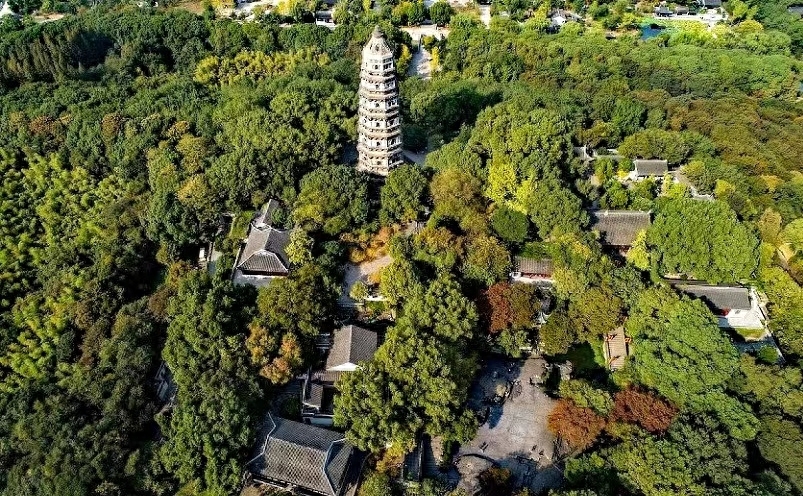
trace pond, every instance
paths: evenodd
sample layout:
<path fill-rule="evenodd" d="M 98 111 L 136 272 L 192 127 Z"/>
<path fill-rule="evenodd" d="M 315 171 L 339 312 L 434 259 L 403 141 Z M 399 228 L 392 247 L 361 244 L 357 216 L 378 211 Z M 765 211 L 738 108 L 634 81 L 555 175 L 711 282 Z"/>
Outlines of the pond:
<path fill-rule="evenodd" d="M 642 32 L 641 39 L 644 40 L 650 39 L 656 37 L 662 33 L 665 29 L 664 27 L 652 24 L 654 25 L 650 25 L 642 26 L 641 31 Z"/>

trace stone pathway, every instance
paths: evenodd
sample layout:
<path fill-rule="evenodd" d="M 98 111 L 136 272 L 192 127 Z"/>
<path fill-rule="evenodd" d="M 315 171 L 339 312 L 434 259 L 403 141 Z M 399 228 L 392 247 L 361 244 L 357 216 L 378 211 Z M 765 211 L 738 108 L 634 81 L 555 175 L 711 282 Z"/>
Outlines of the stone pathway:
<path fill-rule="evenodd" d="M 413 76 L 419 76 L 421 79 L 426 80 L 431 79 L 431 63 L 432 61 L 431 54 L 421 45 L 418 50 L 413 53 L 410 65 L 408 69 L 408 75 Z"/>

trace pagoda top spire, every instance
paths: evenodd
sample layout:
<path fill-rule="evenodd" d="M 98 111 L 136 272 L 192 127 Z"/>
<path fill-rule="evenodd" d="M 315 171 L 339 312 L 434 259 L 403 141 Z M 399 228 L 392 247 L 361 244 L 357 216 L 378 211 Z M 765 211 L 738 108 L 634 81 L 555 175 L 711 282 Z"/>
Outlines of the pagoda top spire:
<path fill-rule="evenodd" d="M 392 51 L 388 45 L 385 36 L 380 27 L 376 25 L 368 42 L 363 49 L 363 59 L 369 58 L 377 55 L 383 57 L 392 56 Z"/>

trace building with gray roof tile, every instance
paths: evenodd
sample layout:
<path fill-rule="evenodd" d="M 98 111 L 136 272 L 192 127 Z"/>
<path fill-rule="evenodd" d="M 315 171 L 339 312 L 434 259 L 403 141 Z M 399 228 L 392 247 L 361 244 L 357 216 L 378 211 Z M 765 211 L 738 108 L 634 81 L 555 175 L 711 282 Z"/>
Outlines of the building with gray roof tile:
<path fill-rule="evenodd" d="M 547 258 L 533 258 L 517 256 L 513 258 L 513 269 L 510 275 L 512 282 L 531 283 L 546 283 L 548 284 L 553 282 L 553 277 L 554 265 L 552 260 Z"/>
<path fill-rule="evenodd" d="M 668 161 L 666 160 L 653 159 L 649 160 L 637 159 L 633 161 L 634 165 L 634 169 L 631 175 L 632 178 L 636 180 L 652 177 L 663 177 L 668 171 Z"/>
<path fill-rule="evenodd" d="M 247 237 L 239 252 L 235 263 L 233 277 L 234 282 L 239 284 L 264 285 L 274 278 L 289 275 L 290 263 L 286 251 L 290 236 L 289 231 L 276 228 L 271 225 L 273 215 L 279 204 L 274 200 L 270 200 L 258 213 L 250 225 Z"/>
<path fill-rule="evenodd" d="M 670 281 L 677 290 L 705 303 L 718 319 L 718 326 L 725 328 L 736 328 L 759 329 L 765 327 L 765 319 L 763 311 L 760 307 L 758 296 L 754 289 L 740 286 L 720 286 L 701 283 L 678 283 Z"/>
<path fill-rule="evenodd" d="M 353 325 L 346 325 L 335 331 L 333 341 L 333 345 L 327 357 L 326 366 L 326 371 L 355 371 L 359 362 L 370 360 L 373 356 L 377 349 L 378 343 L 378 338 L 375 332 Z"/>
<path fill-rule="evenodd" d="M 721 286 L 716 286 L 697 284 L 677 284 L 676 288 L 689 295 L 702 300 L 714 310 L 720 312 L 735 309 L 741 309 L 746 310 L 751 308 L 749 292 L 748 288 L 743 287 Z"/>
<path fill-rule="evenodd" d="M 311 369 L 305 377 L 302 389 L 302 416 L 309 421 L 319 425 L 331 425 L 333 416 L 333 405 L 334 397 L 337 393 L 335 385 L 342 374 L 356 370 L 361 362 L 369 361 L 374 355 L 378 347 L 378 336 L 376 332 L 354 325 L 346 325 L 336 330 L 333 335 L 332 345 L 328 352 L 324 365 L 321 369 Z"/>
<path fill-rule="evenodd" d="M 259 431 L 259 442 L 251 459 L 247 464 L 247 468 L 253 480 L 307 496 L 341 496 L 347 487 L 354 483 L 356 450 L 346 441 L 341 433 L 306 424 L 272 416 L 268 413 Z"/>
<path fill-rule="evenodd" d="M 267 203 L 260 209 L 255 217 L 252 221 L 252 225 L 253 225 L 259 228 L 265 228 L 274 224 L 274 215 L 281 207 L 278 201 L 274 199 L 269 199 Z"/>
<path fill-rule="evenodd" d="M 630 248 L 640 232 L 647 229 L 651 224 L 651 213 L 647 211 L 606 210 L 604 211 L 591 211 L 592 229 L 597 231 L 600 235 L 600 240 L 603 245 L 626 249 Z"/>

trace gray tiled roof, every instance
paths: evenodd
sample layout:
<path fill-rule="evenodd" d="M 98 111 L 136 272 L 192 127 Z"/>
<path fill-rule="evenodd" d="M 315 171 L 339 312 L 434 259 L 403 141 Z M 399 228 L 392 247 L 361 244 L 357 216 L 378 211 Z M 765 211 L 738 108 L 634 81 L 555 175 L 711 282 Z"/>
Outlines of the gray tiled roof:
<path fill-rule="evenodd" d="M 289 262 L 285 249 L 289 242 L 289 232 L 276 229 L 268 226 L 262 228 L 252 225 L 244 248 L 237 262 L 237 268 L 243 271 L 269 274 L 288 274 Z"/>
<path fill-rule="evenodd" d="M 601 236 L 601 243 L 613 246 L 631 246 L 639 232 L 648 228 L 651 223 L 650 212 L 642 211 L 607 211 L 590 211 L 592 220 L 592 229 L 597 230 Z"/>
<path fill-rule="evenodd" d="M 668 160 L 644 160 L 638 159 L 634 161 L 635 171 L 638 177 L 658 176 L 662 176 L 668 172 Z"/>
<path fill-rule="evenodd" d="M 248 468 L 255 477 L 296 486 L 312 493 L 328 496 L 339 496 L 347 482 L 346 477 L 354 449 L 340 433 L 306 424 L 268 415 L 261 433 L 265 439 L 258 453 L 248 464 Z"/>
<path fill-rule="evenodd" d="M 341 327 L 341 328 L 335 331 L 333 345 L 326 360 L 326 368 L 328 369 L 349 363 L 356 364 L 360 362 L 370 360 L 373 356 L 377 349 L 378 343 L 378 338 L 376 333 L 360 327 L 351 325 Z"/>
<path fill-rule="evenodd" d="M 315 370 L 311 372 L 309 376 L 309 380 L 321 383 L 329 383 L 334 384 L 343 374 L 348 372 L 339 371 Z"/>
<path fill-rule="evenodd" d="M 318 383 L 308 382 L 304 397 L 304 403 L 311 406 L 318 408 L 322 408 L 323 402 L 324 386 Z"/>
<path fill-rule="evenodd" d="M 280 206 L 278 200 L 270 199 L 260 210 L 252 222 L 253 225 L 259 227 L 272 226 L 273 222 L 273 215 Z"/>
<path fill-rule="evenodd" d="M 538 259 L 522 257 L 514 257 L 514 272 L 518 272 L 527 275 L 551 276 L 553 274 L 554 268 L 552 260 L 548 259 Z"/>
<path fill-rule="evenodd" d="M 744 287 L 730 286 L 716 286 L 696 284 L 678 284 L 674 286 L 679 290 L 689 295 L 702 300 L 711 307 L 716 310 L 721 311 L 734 309 L 743 310 L 747 310 L 751 308 L 749 289 Z"/>
<path fill-rule="evenodd" d="M 325 474 L 328 480 L 333 481 L 333 485 L 339 493 L 344 484 L 344 480 L 354 449 L 344 441 L 338 442 L 332 444 L 329 454 L 328 461 L 325 466 Z"/>

